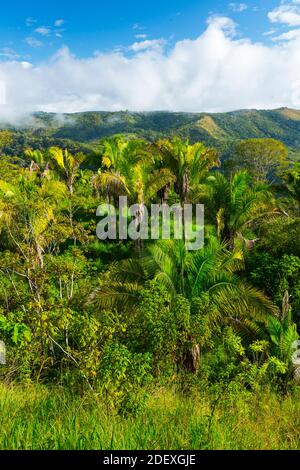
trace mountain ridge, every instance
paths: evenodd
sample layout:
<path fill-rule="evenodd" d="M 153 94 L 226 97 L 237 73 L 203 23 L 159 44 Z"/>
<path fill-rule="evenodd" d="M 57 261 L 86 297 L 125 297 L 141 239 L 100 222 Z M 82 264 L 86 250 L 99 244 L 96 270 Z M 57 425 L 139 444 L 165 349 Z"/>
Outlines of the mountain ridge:
<path fill-rule="evenodd" d="M 183 138 L 189 138 L 191 142 L 202 141 L 208 146 L 217 148 L 223 156 L 230 152 L 232 146 L 237 140 L 252 138 L 274 138 L 280 140 L 289 147 L 291 159 L 300 159 L 300 110 L 284 107 L 272 110 L 243 109 L 224 113 L 211 113 L 201 112 L 197 113 L 162 111 L 139 112 L 123 111 L 92 111 L 62 114 L 39 112 L 32 114 L 25 122 L 15 126 L 0 123 L 0 129 L 9 128 L 14 131 L 17 139 L 30 146 L 45 146 L 61 143 L 65 145 L 69 142 L 73 142 L 75 146 L 80 143 L 90 148 L 96 148 L 100 139 L 117 134 L 121 134 L 153 140 L 179 135 Z"/>

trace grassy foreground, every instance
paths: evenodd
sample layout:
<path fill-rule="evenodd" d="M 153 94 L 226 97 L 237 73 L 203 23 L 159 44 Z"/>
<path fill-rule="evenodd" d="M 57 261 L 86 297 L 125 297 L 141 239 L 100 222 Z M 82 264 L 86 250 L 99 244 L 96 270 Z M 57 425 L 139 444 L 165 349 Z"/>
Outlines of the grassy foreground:
<path fill-rule="evenodd" d="M 51 389 L 39 386 L 8 386 L 0 385 L 0 448 L 14 450 L 28 449 L 43 450 L 77 449 L 108 450 L 134 450 L 233 449 L 300 449 L 300 392 L 283 398 L 268 392 L 261 393 L 254 395 L 248 392 L 222 403 L 199 396 L 187 398 L 168 390 L 162 389 L 150 398 L 144 411 L 137 417 L 122 417 L 108 411 L 99 398 L 94 396 L 81 397 L 72 395 L 60 389 Z"/>

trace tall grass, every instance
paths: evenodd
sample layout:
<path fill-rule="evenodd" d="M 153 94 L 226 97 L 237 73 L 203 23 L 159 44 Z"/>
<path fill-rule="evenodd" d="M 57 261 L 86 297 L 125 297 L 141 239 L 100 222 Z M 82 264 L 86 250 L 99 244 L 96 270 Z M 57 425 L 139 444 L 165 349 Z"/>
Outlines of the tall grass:
<path fill-rule="evenodd" d="M 108 410 L 100 396 L 88 395 L 84 397 L 75 396 L 65 390 L 32 385 L 20 386 L 9 386 L 0 385 L 0 449 L 29 449 L 58 450 L 62 449 L 123 450 L 155 450 L 166 449 L 170 450 L 199 449 L 300 449 L 300 394 L 294 394 L 283 398 L 271 392 L 263 392 L 259 394 L 244 393 L 221 403 L 200 395 L 185 397 L 168 389 L 162 389 L 150 398 L 144 411 L 138 417 L 123 417 Z"/>

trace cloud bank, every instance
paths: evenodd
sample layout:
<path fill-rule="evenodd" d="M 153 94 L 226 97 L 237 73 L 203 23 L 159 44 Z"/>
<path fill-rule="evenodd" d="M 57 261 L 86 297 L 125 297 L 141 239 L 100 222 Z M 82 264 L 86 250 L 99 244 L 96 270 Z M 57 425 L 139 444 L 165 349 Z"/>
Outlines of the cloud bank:
<path fill-rule="evenodd" d="M 300 35 L 292 34 L 283 41 L 269 46 L 238 38 L 235 33 L 235 25 L 230 18 L 215 17 L 210 19 L 204 33 L 194 40 L 188 39 L 175 43 L 171 50 L 166 51 L 162 42 L 151 43 L 147 49 L 145 40 L 142 47 L 136 45 L 131 48 L 131 52 L 100 53 L 90 58 L 84 59 L 73 56 L 69 49 L 64 47 L 53 57 L 44 63 L 34 66 L 29 63 L 4 58 L 0 65 L 0 99 L 5 100 L 6 104 L 0 104 L 0 118 L 12 121 L 27 113 L 40 110 L 61 113 L 94 110 L 116 110 L 127 109 L 135 111 L 148 111 L 155 110 L 220 112 L 244 108 L 274 108 L 284 106 L 300 108 Z"/>
<path fill-rule="evenodd" d="M 285 24 L 289 26 L 300 26 L 300 0 L 293 0 L 293 3 L 283 3 L 272 11 L 268 13 L 269 20 L 273 23 L 278 23 Z"/>

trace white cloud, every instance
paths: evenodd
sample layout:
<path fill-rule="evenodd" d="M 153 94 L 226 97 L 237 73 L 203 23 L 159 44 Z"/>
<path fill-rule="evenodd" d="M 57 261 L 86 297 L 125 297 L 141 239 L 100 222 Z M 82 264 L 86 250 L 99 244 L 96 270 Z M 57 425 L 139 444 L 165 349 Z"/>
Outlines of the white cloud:
<path fill-rule="evenodd" d="M 137 39 L 146 39 L 147 37 L 147 35 L 145 34 L 136 34 L 135 37 Z"/>
<path fill-rule="evenodd" d="M 229 18 L 210 18 L 206 29 L 198 38 L 179 41 L 167 52 L 162 48 L 139 50 L 128 57 L 126 51 L 116 53 L 100 53 L 85 59 L 74 57 L 67 48 L 62 48 L 55 56 L 40 64 L 25 67 L 20 62 L 8 60 L 0 61 L 0 80 L 6 84 L 6 105 L 0 105 L 0 115 L 12 119 L 23 113 L 40 110 L 56 112 L 69 112 L 93 110 L 116 110 L 125 109 L 150 111 L 161 109 L 177 111 L 202 111 L 213 112 L 226 111 L 244 108 L 273 108 L 284 106 L 300 108 L 300 37 L 268 45 L 253 42 L 248 39 L 238 39 L 234 34 L 234 24 Z"/>
<path fill-rule="evenodd" d="M 1 111 L 1 106 L 4 106 L 6 102 L 6 86 L 4 81 L 0 80 L 0 109 Z"/>
<path fill-rule="evenodd" d="M 271 36 L 276 33 L 276 30 L 274 29 L 272 29 L 263 33 L 264 36 Z"/>
<path fill-rule="evenodd" d="M 159 49 L 167 42 L 163 39 L 157 39 L 153 40 L 146 40 L 138 42 L 133 43 L 130 47 L 129 45 L 129 50 L 133 51 L 134 52 L 138 52 L 152 49 Z"/>
<path fill-rule="evenodd" d="M 55 27 L 59 27 L 63 25 L 65 22 L 63 19 L 59 19 L 55 21 L 54 25 Z"/>
<path fill-rule="evenodd" d="M 31 36 L 25 39 L 25 42 L 30 46 L 34 48 L 40 47 L 43 46 L 43 43 L 35 38 Z"/>
<path fill-rule="evenodd" d="M 131 27 L 135 30 L 143 30 L 146 28 L 142 26 L 138 23 L 136 23 Z"/>
<path fill-rule="evenodd" d="M 242 12 L 248 9 L 248 5 L 244 3 L 231 3 L 230 2 L 229 7 L 233 12 Z"/>
<path fill-rule="evenodd" d="M 0 57 L 3 57 L 9 60 L 15 60 L 20 58 L 20 55 L 13 50 L 12 48 L 6 47 L 0 50 Z"/>
<path fill-rule="evenodd" d="M 231 19 L 227 17 L 212 15 L 206 21 L 207 25 L 212 27 L 212 29 L 219 29 L 227 34 L 231 36 L 235 35 L 236 29 L 236 23 Z"/>
<path fill-rule="evenodd" d="M 51 33 L 51 29 L 47 27 L 39 27 L 35 29 L 35 33 L 37 33 L 43 36 L 49 36 Z"/>
<path fill-rule="evenodd" d="M 21 61 L 20 64 L 23 69 L 28 69 L 32 68 L 32 64 L 30 62 L 26 61 Z"/>
<path fill-rule="evenodd" d="M 296 40 L 300 38 L 300 29 L 294 29 L 275 37 L 271 39 L 274 41 L 291 41 Z"/>
<path fill-rule="evenodd" d="M 34 24 L 37 23 L 37 20 L 31 17 L 28 17 L 26 20 L 26 26 L 30 27 Z"/>
<path fill-rule="evenodd" d="M 34 30 L 34 33 L 38 35 L 45 37 L 43 38 L 52 37 L 61 38 L 63 37 L 62 33 L 66 30 L 59 28 L 61 29 L 55 29 L 47 26 L 40 26 Z M 39 40 L 34 37 L 35 36 L 30 36 L 25 39 L 26 42 L 32 47 L 40 47 L 44 44 Z M 59 20 L 55 21 L 55 26 L 61 26 L 64 22 L 64 20 Z"/>
<path fill-rule="evenodd" d="M 287 4 L 282 4 L 267 14 L 269 19 L 272 23 L 278 23 L 285 24 L 289 26 L 300 26 L 300 1 L 294 0 L 292 5 L 291 3 Z"/>

